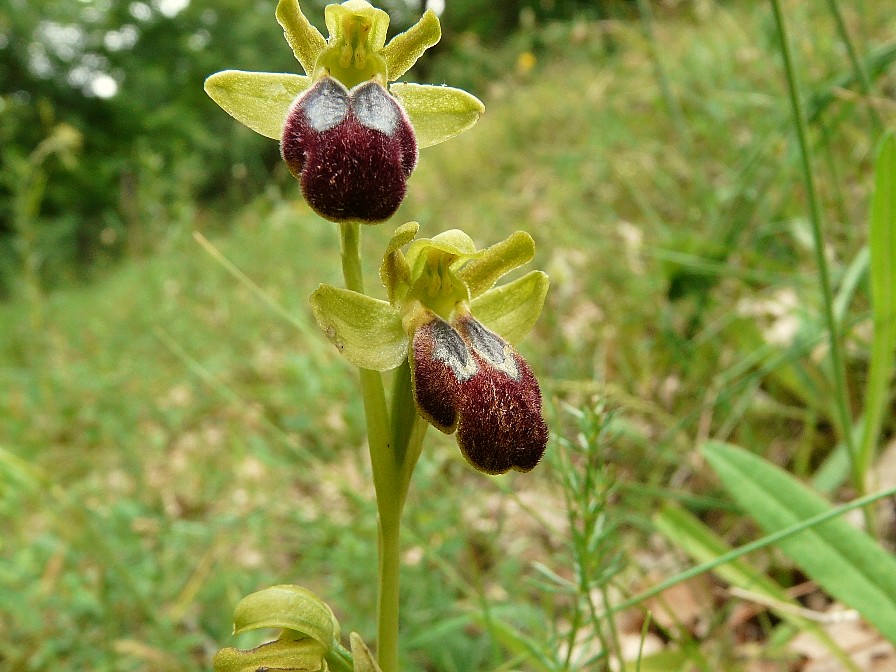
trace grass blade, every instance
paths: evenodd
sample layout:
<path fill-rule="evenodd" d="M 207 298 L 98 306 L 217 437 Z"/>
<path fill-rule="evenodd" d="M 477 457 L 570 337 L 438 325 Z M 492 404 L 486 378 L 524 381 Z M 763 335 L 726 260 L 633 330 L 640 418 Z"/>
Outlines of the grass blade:
<path fill-rule="evenodd" d="M 771 606 L 773 611 L 784 620 L 794 625 L 799 631 L 808 631 L 848 670 L 858 672 L 856 665 L 828 634 L 819 625 L 784 607 L 799 606 L 779 584 L 752 566 L 745 559 L 741 558 L 719 566 L 713 570 L 716 575 L 732 586 L 769 598 L 771 604 L 782 607 Z M 731 552 L 730 548 L 724 540 L 684 508 L 676 504 L 665 504 L 653 519 L 654 526 L 675 545 L 697 562 L 706 562 Z"/>
<path fill-rule="evenodd" d="M 868 536 L 840 518 L 815 525 L 778 542 L 778 547 L 832 596 L 856 609 L 890 641 L 896 643 L 896 560 Z M 800 523 L 831 509 L 830 504 L 778 467 L 740 448 L 718 442 L 708 442 L 703 449 L 703 454 L 725 486 L 742 508 L 754 518 L 766 532 L 772 533 Z"/>
<path fill-rule="evenodd" d="M 857 457 L 858 468 L 866 477 L 878 441 L 885 412 L 889 399 L 889 385 L 893 374 L 896 345 L 896 136 L 891 130 L 883 139 L 876 162 L 874 192 L 869 226 L 870 274 L 870 289 L 874 329 L 864 405 L 864 418 L 862 438 Z"/>

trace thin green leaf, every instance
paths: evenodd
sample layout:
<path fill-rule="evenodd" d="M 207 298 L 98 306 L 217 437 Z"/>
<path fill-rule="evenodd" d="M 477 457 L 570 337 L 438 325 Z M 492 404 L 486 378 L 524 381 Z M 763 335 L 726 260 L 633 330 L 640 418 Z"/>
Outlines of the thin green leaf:
<path fill-rule="evenodd" d="M 870 538 L 840 517 L 816 525 L 778 542 L 779 548 L 832 596 L 856 609 L 890 641 L 896 643 L 896 560 Z M 754 518 L 767 533 L 774 533 L 831 510 L 827 502 L 778 467 L 740 448 L 717 442 L 708 442 L 703 449 L 704 456 L 738 504 Z"/>
<path fill-rule="evenodd" d="M 776 604 L 798 608 L 799 606 L 780 585 L 748 563 L 745 559 L 741 558 L 716 567 L 713 572 L 728 584 L 772 600 L 770 608 L 780 617 L 795 626 L 798 630 L 809 632 L 830 651 L 845 668 L 857 672 L 861 672 L 849 657 L 818 624 L 800 616 L 792 610 L 776 608 Z M 707 562 L 732 551 L 725 541 L 695 517 L 679 505 L 666 503 L 653 518 L 654 527 L 672 543 L 686 553 L 697 562 Z"/>
<path fill-rule="evenodd" d="M 354 663 L 354 672 L 383 672 L 359 634 L 353 631 L 350 635 L 351 650 Z"/>
<path fill-rule="evenodd" d="M 381 54 L 386 62 L 389 82 L 396 80 L 409 70 L 424 52 L 424 51 L 438 42 L 441 36 L 441 27 L 437 16 L 432 9 L 427 9 L 419 21 L 406 31 L 394 37 L 383 49 Z"/>
<path fill-rule="evenodd" d="M 277 140 L 281 138 L 282 129 L 290 107 L 296 97 L 310 86 L 311 82 L 310 78 L 296 74 L 252 72 L 235 70 L 226 70 L 212 75 L 205 80 L 205 91 L 218 105 L 237 120 L 259 134 Z"/>
<path fill-rule="evenodd" d="M 896 136 L 891 130 L 884 138 L 878 154 L 875 171 L 875 184 L 869 228 L 870 272 L 870 288 L 873 322 L 873 338 L 864 405 L 864 418 L 862 439 L 857 458 L 859 468 L 866 478 L 880 434 L 885 412 L 889 402 L 890 381 L 893 375 L 896 346 Z"/>
<path fill-rule="evenodd" d="M 474 125 L 484 111 L 484 105 L 474 96 L 460 89 L 443 86 L 435 86 L 405 83 L 396 83 L 389 87 L 390 93 L 397 98 L 404 108 L 414 128 L 418 146 L 423 148 L 437 144 L 456 136 Z"/>
<path fill-rule="evenodd" d="M 326 46 L 326 40 L 318 30 L 310 23 L 301 10 L 298 0 L 279 0 L 275 13 L 277 20 L 283 28 L 285 37 L 306 74 L 311 75 L 318 57 Z"/>

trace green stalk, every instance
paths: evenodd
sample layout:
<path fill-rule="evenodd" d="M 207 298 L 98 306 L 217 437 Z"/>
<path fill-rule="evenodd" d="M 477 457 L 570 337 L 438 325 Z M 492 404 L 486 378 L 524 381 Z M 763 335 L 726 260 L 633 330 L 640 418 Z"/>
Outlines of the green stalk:
<path fill-rule="evenodd" d="M 395 371 L 392 398 L 392 434 L 394 441 L 396 461 L 400 478 L 399 501 L 402 508 L 408 491 L 412 474 L 420 454 L 424 437 L 429 425 L 417 412 L 412 389 L 412 381 L 409 364 L 407 360 Z"/>
<path fill-rule="evenodd" d="M 842 41 L 847 51 L 857 81 L 863 95 L 870 99 L 872 91 L 870 79 L 860 59 L 850 36 L 841 12 L 836 0 L 828 0 L 829 10 L 833 17 Z M 880 134 L 884 126 L 875 106 L 869 100 L 868 112 L 875 131 Z"/>
<path fill-rule="evenodd" d="M 798 92 L 797 77 L 789 40 L 779 0 L 770 0 L 779 34 L 789 94 L 801 157 L 803 176 L 809 205 L 815 257 L 821 286 L 825 321 L 830 340 L 830 349 L 836 400 L 836 409 L 841 433 L 850 457 L 853 485 L 860 496 L 866 493 L 864 479 L 856 459 L 856 448 L 852 430 L 852 421 L 848 403 L 845 362 L 842 349 L 839 326 L 834 313 L 833 296 L 828 265 L 824 250 L 821 208 L 814 181 L 807 137 L 806 124 Z M 866 508 L 866 521 L 871 531 L 870 522 Z"/>
<path fill-rule="evenodd" d="M 691 144 L 691 138 L 684 114 L 681 107 L 673 93 L 667 73 L 663 62 L 655 29 L 653 15 L 649 3 L 645 0 L 637 0 L 637 5 L 648 42 L 649 48 L 661 94 L 675 132 L 679 140 L 689 148 Z"/>
<path fill-rule="evenodd" d="M 379 372 L 367 369 L 359 369 L 361 389 L 368 435 L 368 442 L 378 510 L 378 540 L 379 544 L 377 658 L 383 672 L 398 672 L 399 567 L 400 553 L 399 545 L 401 498 L 399 494 L 400 480 L 382 377 Z M 342 264 L 346 288 L 360 293 L 364 293 L 363 278 L 359 251 L 360 239 L 360 225 L 356 223 L 340 223 Z"/>

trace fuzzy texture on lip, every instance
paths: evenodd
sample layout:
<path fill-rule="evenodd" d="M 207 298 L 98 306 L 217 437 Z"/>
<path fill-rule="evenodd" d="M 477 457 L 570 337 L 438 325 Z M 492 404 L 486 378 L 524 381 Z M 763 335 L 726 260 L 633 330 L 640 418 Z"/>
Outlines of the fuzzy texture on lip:
<path fill-rule="evenodd" d="M 423 416 L 440 430 L 447 433 L 457 431 L 458 444 L 464 457 L 477 469 L 487 474 L 500 474 L 512 470 L 526 472 L 534 468 L 543 456 L 548 438 L 548 430 L 542 415 L 541 395 L 537 380 L 525 360 L 506 342 L 468 314 L 461 314 L 449 323 L 436 316 L 415 331 L 410 355 L 415 400 Z"/>
<path fill-rule="evenodd" d="M 281 143 L 281 153 L 291 172 L 299 181 L 305 199 L 318 214 L 331 221 L 358 221 L 368 223 L 384 221 L 393 215 L 404 199 L 408 178 L 416 165 L 418 153 L 413 129 L 401 105 L 380 84 L 370 81 L 348 90 L 333 78 L 325 77 L 297 98 L 291 108 L 285 123 Z"/>

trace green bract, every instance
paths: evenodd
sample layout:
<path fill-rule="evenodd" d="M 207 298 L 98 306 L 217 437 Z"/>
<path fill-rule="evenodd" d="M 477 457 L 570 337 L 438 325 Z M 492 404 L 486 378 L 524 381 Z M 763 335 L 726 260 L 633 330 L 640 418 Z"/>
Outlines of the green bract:
<path fill-rule="evenodd" d="M 372 80 L 384 86 L 402 76 L 426 49 L 438 42 L 441 34 L 438 18 L 428 9 L 417 24 L 385 44 L 389 15 L 362 0 L 354 0 L 325 7 L 325 17 L 330 39 L 325 39 L 303 14 L 297 0 L 280 0 L 276 12 L 277 19 L 283 28 L 286 39 L 307 75 L 226 70 L 212 75 L 205 81 L 205 90 L 226 112 L 256 132 L 273 139 L 280 139 L 290 107 L 298 96 L 324 77 L 333 77 L 349 89 L 361 83 Z M 418 147 L 427 147 L 446 140 L 470 128 L 484 111 L 482 103 L 469 93 L 456 88 L 402 83 L 395 83 L 387 88 L 405 109 L 416 136 Z"/>
<path fill-rule="evenodd" d="M 350 290 L 323 285 L 311 296 L 311 305 L 319 326 L 344 357 L 354 364 L 363 368 L 385 371 L 397 367 L 407 358 L 409 341 L 425 312 L 430 311 L 446 319 L 460 306 L 467 306 L 478 321 L 511 343 L 517 342 L 528 333 L 541 313 L 549 284 L 548 276 L 540 271 L 533 271 L 505 285 L 493 287 L 500 277 L 530 261 L 534 255 L 534 242 L 527 232 L 517 232 L 493 246 L 478 251 L 468 235 L 458 230 L 446 231 L 430 239 L 413 240 L 419 227 L 415 221 L 397 228 L 388 247 L 379 272 L 390 301 L 379 300 Z M 408 244 L 407 255 L 400 250 Z"/>
<path fill-rule="evenodd" d="M 339 624 L 329 606 L 307 589 L 293 585 L 278 585 L 251 594 L 241 600 L 234 613 L 234 634 L 256 629 L 273 628 L 282 630 L 279 638 L 250 650 L 224 648 L 215 655 L 214 664 L 216 672 L 255 672 L 262 669 L 277 669 L 307 672 L 325 672 L 328 668 L 326 658 L 342 649 L 339 643 Z"/>

